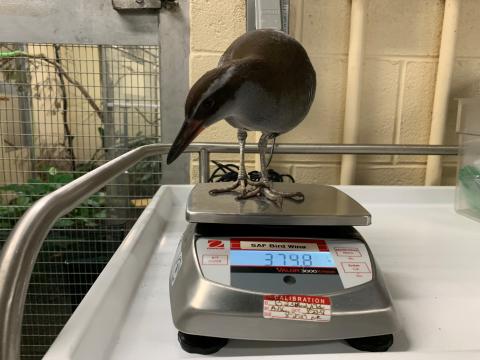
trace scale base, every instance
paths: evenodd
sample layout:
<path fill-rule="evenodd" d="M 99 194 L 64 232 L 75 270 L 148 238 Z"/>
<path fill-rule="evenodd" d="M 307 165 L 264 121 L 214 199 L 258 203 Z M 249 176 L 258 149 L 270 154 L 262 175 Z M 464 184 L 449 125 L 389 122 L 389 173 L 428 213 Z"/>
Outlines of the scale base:
<path fill-rule="evenodd" d="M 189 353 L 201 354 L 202 355 L 207 355 L 215 353 L 222 349 L 228 342 L 229 339 L 204 336 L 186 334 L 178 331 L 178 340 L 183 350 Z M 393 344 L 393 335 L 391 334 L 385 335 L 348 339 L 345 340 L 350 346 L 358 350 L 368 352 L 386 352 Z"/>

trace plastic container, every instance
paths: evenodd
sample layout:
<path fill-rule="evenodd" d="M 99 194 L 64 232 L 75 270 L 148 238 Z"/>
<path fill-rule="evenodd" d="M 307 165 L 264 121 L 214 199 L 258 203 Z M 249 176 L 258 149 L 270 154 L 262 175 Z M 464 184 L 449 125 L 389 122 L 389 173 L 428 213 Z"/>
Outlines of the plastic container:
<path fill-rule="evenodd" d="M 457 118 L 457 132 L 459 135 L 459 154 L 457 182 L 455 201 L 455 209 L 459 213 L 475 220 L 480 221 L 480 97 L 478 98 L 459 99 L 459 104 Z"/>

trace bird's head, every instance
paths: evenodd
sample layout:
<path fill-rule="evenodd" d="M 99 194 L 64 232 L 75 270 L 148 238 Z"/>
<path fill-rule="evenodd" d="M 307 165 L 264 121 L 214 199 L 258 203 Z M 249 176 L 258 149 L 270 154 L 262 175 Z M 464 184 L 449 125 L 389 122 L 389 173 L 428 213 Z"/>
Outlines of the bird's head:
<path fill-rule="evenodd" d="M 185 120 L 178 134 L 171 147 L 167 157 L 167 164 L 173 162 L 185 149 L 204 129 L 226 117 L 230 114 L 235 91 L 239 86 L 238 82 L 239 80 L 235 75 L 235 67 L 233 64 L 228 66 L 222 66 L 209 71 L 202 76 L 191 88 L 187 97 L 185 107 Z"/>

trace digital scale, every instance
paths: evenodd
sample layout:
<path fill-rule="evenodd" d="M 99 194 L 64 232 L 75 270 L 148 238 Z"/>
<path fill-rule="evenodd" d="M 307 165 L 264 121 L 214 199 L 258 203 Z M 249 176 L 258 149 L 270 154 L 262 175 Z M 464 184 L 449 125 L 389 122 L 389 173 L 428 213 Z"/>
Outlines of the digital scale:
<path fill-rule="evenodd" d="M 189 224 L 178 246 L 170 276 L 170 297 L 173 322 L 179 331 L 178 338 L 183 349 L 191 353 L 210 354 L 219 350 L 231 339 L 278 341 L 314 341 L 344 339 L 353 347 L 366 351 L 386 351 L 393 344 L 393 334 L 397 328 L 395 312 L 380 271 L 366 242 L 353 226 L 369 225 L 372 217 L 360 204 L 338 189 L 328 186 L 292 184 L 275 184 L 276 189 L 283 191 L 300 191 L 306 196 L 302 203 L 285 200 L 281 208 L 266 199 L 236 201 L 233 194 L 209 195 L 209 191 L 220 184 L 196 184 L 190 195 L 187 206 L 186 215 Z"/>

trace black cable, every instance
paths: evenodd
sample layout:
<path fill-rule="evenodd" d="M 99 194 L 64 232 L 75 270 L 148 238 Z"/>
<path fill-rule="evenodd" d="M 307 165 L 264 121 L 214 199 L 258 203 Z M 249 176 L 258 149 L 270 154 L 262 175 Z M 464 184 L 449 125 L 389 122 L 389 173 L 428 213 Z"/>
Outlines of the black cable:
<path fill-rule="evenodd" d="M 234 164 L 223 164 L 217 161 L 213 160 L 212 161 L 217 167 L 213 172 L 209 179 L 209 182 L 225 182 L 236 181 L 238 177 L 238 173 L 239 167 Z M 295 180 L 290 174 L 281 174 L 272 169 L 267 169 L 268 180 L 274 182 L 284 182 L 284 179 L 287 178 L 294 184 Z M 261 173 L 255 170 L 248 173 L 247 175 L 250 180 L 254 182 L 259 182 L 261 179 Z M 219 172 L 223 172 L 223 174 L 219 174 Z"/>
<path fill-rule="evenodd" d="M 238 172 L 239 168 L 237 165 L 233 164 L 223 164 L 217 161 L 213 160 L 212 161 L 217 167 L 214 171 L 210 177 L 208 181 L 213 183 L 215 178 L 221 178 L 217 181 L 235 181 L 238 176 L 239 175 L 236 175 L 234 179 L 232 180 L 233 176 L 228 174 L 234 173 L 235 174 L 239 173 Z M 223 175 L 217 175 L 219 171 L 223 171 Z"/>

